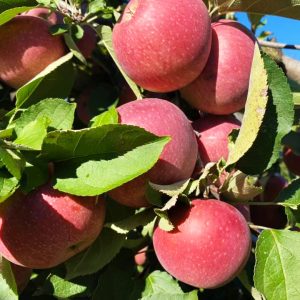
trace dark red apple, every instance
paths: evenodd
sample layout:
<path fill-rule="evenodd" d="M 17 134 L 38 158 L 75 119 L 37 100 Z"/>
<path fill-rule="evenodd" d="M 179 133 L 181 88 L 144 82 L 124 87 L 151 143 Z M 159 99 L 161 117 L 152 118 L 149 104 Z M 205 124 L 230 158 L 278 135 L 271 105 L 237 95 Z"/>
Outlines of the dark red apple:
<path fill-rule="evenodd" d="M 0 254 L 13 263 L 29 268 L 33 268 L 40 269 L 53 267 L 63 262 L 88 247 L 96 238 L 99 234 L 103 226 L 105 215 L 105 205 L 104 200 L 96 197 L 82 197 L 66 194 L 52 188 L 53 187 L 48 184 L 38 188 L 32 192 L 25 196 L 20 194 L 15 195 L 0 205 Z"/>
<path fill-rule="evenodd" d="M 204 166 L 209 162 L 216 162 L 223 158 L 227 160 L 229 151 L 228 146 L 228 136 L 233 129 L 240 129 L 241 123 L 237 119 L 232 116 L 225 116 L 205 115 L 205 116 L 193 122 L 193 127 L 195 131 L 199 133 L 197 140 L 199 149 L 200 158 Z"/>
<path fill-rule="evenodd" d="M 251 214 L 251 220 L 254 224 L 258 225 L 272 228 L 281 229 L 285 227 L 287 222 L 287 216 L 286 218 L 284 207 L 281 206 L 271 205 L 264 206 L 260 205 L 254 206 L 256 205 L 252 205 L 250 210 Z M 282 190 L 288 185 L 287 181 L 279 174 L 272 174 L 269 178 L 265 186 L 264 191 L 261 195 L 257 196 L 254 201 L 274 202 L 277 197 Z"/>
<path fill-rule="evenodd" d="M 170 210 L 169 217 L 175 228 L 169 232 L 163 230 L 158 227 L 154 230 L 153 241 L 154 249 L 158 259 L 163 267 L 173 276 L 177 279 L 187 284 L 200 288 L 215 288 L 223 285 L 232 280 L 242 269 L 247 261 L 250 252 L 251 244 L 251 238 L 249 229 L 246 220 L 236 208 L 224 202 L 210 199 L 209 200 L 197 199 L 192 201 L 191 207 L 186 207 L 178 206 Z"/>
<path fill-rule="evenodd" d="M 41 18 L 30 16 L 18 16 L 0 27 L 0 40 L 5 42 L 0 42 L 0 79 L 13 88 L 18 88 L 20 87 L 29 81 L 49 65 L 61 57 L 65 54 L 65 47 L 61 37 L 53 36 L 49 33 L 49 23 Z"/>
<path fill-rule="evenodd" d="M 201 0 L 131 0 L 125 9 L 124 13 L 119 23 L 116 24 L 113 30 L 113 46 L 119 63 L 124 70 L 132 80 L 145 89 L 156 92 L 163 92 L 172 91 L 182 87 L 190 83 L 198 76 L 205 66 L 209 53 L 211 45 L 211 31 L 210 20 L 206 6 Z"/>
<path fill-rule="evenodd" d="M 190 122 L 179 108 L 173 104 L 165 100 L 151 98 L 126 103 L 119 107 L 118 109 L 120 123 L 125 124 L 139 126 L 159 136 L 170 136 L 172 139 L 165 147 L 158 161 L 152 169 L 145 174 L 109 192 L 109 195 L 115 200 L 124 205 L 135 207 L 139 207 L 148 206 L 149 204 L 146 198 L 145 193 L 148 180 L 157 184 L 171 184 L 189 178 L 192 174 L 197 158 L 197 144 L 195 135 Z"/>
<path fill-rule="evenodd" d="M 194 107 L 204 112 L 221 115 L 234 113 L 244 108 L 247 96 L 252 62 L 254 52 L 255 38 L 253 34 L 246 28 L 242 25 L 235 21 L 227 20 L 221 20 L 212 24 L 212 43 L 211 52 L 206 67 L 196 80 L 181 90 L 182 97 L 190 104 Z"/>
<path fill-rule="evenodd" d="M 289 171 L 290 171 L 296 175 L 300 176 L 300 156 L 294 153 L 291 148 L 285 147 L 283 153 L 283 160 L 285 163 Z"/>
<path fill-rule="evenodd" d="M 35 8 L 28 11 L 22 14 L 22 15 L 38 17 L 47 20 L 51 25 L 55 25 L 59 23 L 63 23 L 63 16 L 58 12 L 53 12 L 49 9 L 48 8 L 38 7 L 40 8 Z"/>
<path fill-rule="evenodd" d="M 83 27 L 84 33 L 82 38 L 76 41 L 76 44 L 78 48 L 86 59 L 91 58 L 93 52 L 96 47 L 97 43 L 97 37 L 95 32 L 90 26 L 86 25 L 84 26 Z"/>

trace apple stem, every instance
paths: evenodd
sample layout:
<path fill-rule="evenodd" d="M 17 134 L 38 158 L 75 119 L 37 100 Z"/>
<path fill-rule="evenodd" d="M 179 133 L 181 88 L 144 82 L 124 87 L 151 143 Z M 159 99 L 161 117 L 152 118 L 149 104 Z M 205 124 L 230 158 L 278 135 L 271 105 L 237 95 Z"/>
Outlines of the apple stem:
<path fill-rule="evenodd" d="M 248 222 L 248 224 L 251 229 L 258 230 L 256 229 L 265 230 L 271 230 L 272 228 L 262 226 L 253 224 L 249 224 Z"/>
<path fill-rule="evenodd" d="M 260 39 L 259 44 L 262 46 L 271 48 L 284 49 L 300 50 L 300 45 L 287 44 L 283 43 L 274 42 L 261 40 Z"/>

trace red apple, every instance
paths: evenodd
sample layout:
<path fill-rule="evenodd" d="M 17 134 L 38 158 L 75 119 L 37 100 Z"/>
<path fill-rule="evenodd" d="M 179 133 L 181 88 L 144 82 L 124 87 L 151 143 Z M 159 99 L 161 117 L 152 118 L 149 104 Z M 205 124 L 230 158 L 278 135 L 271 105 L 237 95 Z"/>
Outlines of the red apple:
<path fill-rule="evenodd" d="M 300 176 L 300 156 L 294 153 L 291 148 L 285 147 L 283 153 L 283 159 L 289 171 L 295 174 L 296 175 Z"/>
<path fill-rule="evenodd" d="M 227 160 L 229 151 L 228 146 L 228 136 L 233 129 L 239 129 L 241 125 L 237 119 L 232 116 L 225 116 L 205 115 L 205 116 L 193 122 L 193 127 L 195 131 L 199 133 L 198 138 L 197 137 L 200 158 L 204 166 L 209 162 L 216 162 L 223 158 Z"/>
<path fill-rule="evenodd" d="M 0 27 L 0 40 L 5 42 L 0 43 L 0 79 L 9 85 L 14 88 L 18 88 L 28 82 L 50 64 L 60 58 L 65 54 L 65 47 L 61 37 L 53 36 L 49 33 L 49 23 L 46 21 L 40 18 L 29 16 L 18 16 Z"/>
<path fill-rule="evenodd" d="M 86 59 L 91 58 L 92 56 L 93 51 L 96 47 L 97 43 L 97 37 L 95 32 L 90 26 L 86 25 L 84 26 L 83 27 L 84 33 L 82 38 L 81 39 L 76 41 L 76 44 L 78 48 Z"/>
<path fill-rule="evenodd" d="M 286 218 L 284 207 L 281 206 L 271 205 L 264 206 L 258 205 L 259 206 L 251 205 L 251 219 L 254 224 L 267 227 L 273 228 L 280 229 L 284 228 L 287 222 L 287 216 Z M 288 185 L 287 181 L 279 174 L 272 174 L 269 178 L 265 186 L 263 194 L 260 195 L 255 198 L 255 201 L 274 202 L 277 197 L 282 190 Z"/>
<path fill-rule="evenodd" d="M 22 14 L 22 15 L 38 17 L 43 19 L 47 20 L 50 24 L 55 25 L 59 23 L 63 23 L 63 16 L 58 12 L 53 12 L 49 9 L 48 8 L 38 7 L 40 8 L 35 8 L 28 11 Z"/>
<path fill-rule="evenodd" d="M 224 202 L 210 199 L 209 200 L 197 199 L 192 201 L 191 207 L 186 207 L 178 206 L 170 210 L 169 215 L 171 221 L 175 227 L 172 231 L 168 232 L 163 230 L 158 227 L 154 230 L 153 241 L 154 249 L 158 259 L 163 267 L 173 276 L 184 283 L 200 288 L 215 288 L 223 285 L 232 280 L 242 269 L 247 261 L 251 246 L 251 238 L 249 229 L 246 220 L 237 209 L 230 205 Z"/>
<path fill-rule="evenodd" d="M 211 33 L 210 20 L 207 9 L 202 0 L 131 0 L 125 9 L 124 13 L 119 23 L 116 24 L 113 30 L 113 46 L 119 63 L 129 77 L 142 87 L 150 91 L 161 92 L 173 91 L 186 85 L 193 81 L 203 69 L 206 63 L 209 53 L 211 45 Z"/>
<path fill-rule="evenodd" d="M 29 268 L 33 268 L 40 269 L 53 267 L 63 262 L 88 247 L 96 238 L 99 234 L 103 226 L 105 215 L 105 205 L 104 200 L 96 197 L 82 197 L 66 194 L 54 189 L 48 184 L 38 188 L 25 196 L 18 194 L 5 201 L 0 207 L 0 254 L 13 263 Z"/>
<path fill-rule="evenodd" d="M 144 265 L 147 259 L 147 251 L 148 247 L 146 246 L 136 253 L 134 257 L 134 262 L 135 260 L 136 265 L 140 266 Z"/>
<path fill-rule="evenodd" d="M 139 126 L 159 136 L 170 136 L 172 139 L 165 147 L 158 161 L 152 169 L 145 174 L 109 192 L 109 195 L 115 200 L 124 205 L 135 207 L 139 207 L 148 206 L 149 204 L 146 198 L 145 193 L 148 180 L 157 184 L 171 184 L 189 178 L 192 174 L 197 158 L 197 145 L 196 138 L 189 120 L 179 108 L 173 104 L 165 100 L 151 98 L 126 103 L 118 108 L 120 123 L 125 124 Z"/>
<path fill-rule="evenodd" d="M 182 97 L 190 104 L 194 107 L 204 112 L 215 114 L 230 114 L 238 111 L 244 108 L 247 96 L 249 82 L 255 42 L 255 38 L 251 32 L 242 25 L 234 21 L 228 20 L 221 20 L 212 24 L 212 46 L 210 55 L 206 67 L 196 80 L 181 90 Z"/>

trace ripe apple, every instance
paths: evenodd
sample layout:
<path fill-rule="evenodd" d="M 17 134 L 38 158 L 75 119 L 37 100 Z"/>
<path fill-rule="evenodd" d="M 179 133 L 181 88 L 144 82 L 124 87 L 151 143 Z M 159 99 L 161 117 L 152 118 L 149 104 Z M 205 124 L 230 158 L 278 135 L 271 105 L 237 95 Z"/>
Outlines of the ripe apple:
<path fill-rule="evenodd" d="M 191 207 L 176 206 L 170 210 L 169 217 L 175 228 L 169 232 L 163 230 L 158 227 L 154 230 L 153 241 L 154 249 L 158 259 L 163 267 L 173 276 L 184 283 L 200 288 L 215 288 L 223 285 L 232 280 L 242 269 L 247 261 L 250 252 L 251 244 L 251 238 L 249 229 L 246 220 L 236 208 L 224 202 L 217 200 L 211 200 L 197 199 L 192 201 Z"/>
<path fill-rule="evenodd" d="M 85 58 L 87 59 L 92 57 L 92 54 L 97 44 L 97 37 L 95 32 L 90 26 L 86 25 L 84 26 L 83 27 L 84 33 L 82 38 L 81 39 L 76 41 L 76 44 L 78 48 Z"/>
<path fill-rule="evenodd" d="M 49 9 L 48 8 L 38 7 L 40 8 L 35 8 L 28 11 L 22 14 L 23 15 L 28 16 L 32 16 L 41 18 L 47 20 L 51 25 L 55 25 L 59 23 L 63 23 L 63 16 L 58 12 L 53 12 Z"/>
<path fill-rule="evenodd" d="M 53 36 L 49 33 L 49 23 L 43 19 L 31 16 L 17 16 L 0 27 L 0 40 L 5 42 L 0 43 L 0 79 L 13 88 L 18 88 L 28 82 L 50 64 L 58 59 L 65 54 L 65 47 L 61 37 Z"/>
<path fill-rule="evenodd" d="M 181 90 L 182 97 L 191 105 L 201 111 L 219 115 L 228 114 L 239 111 L 244 108 L 247 96 L 249 82 L 255 42 L 255 37 L 247 28 L 235 21 L 227 20 L 221 20 L 212 24 L 212 43 L 211 52 L 206 67 L 196 80 Z"/>
<path fill-rule="evenodd" d="M 296 175 L 300 176 L 300 156 L 294 153 L 291 148 L 285 147 L 283 153 L 283 160 L 285 163 L 289 171 L 295 174 Z"/>
<path fill-rule="evenodd" d="M 194 80 L 204 68 L 208 57 L 211 45 L 211 30 L 209 14 L 202 0 L 131 0 L 126 7 L 119 23 L 116 24 L 113 30 L 113 46 L 119 63 L 124 70 L 132 80 L 145 89 L 156 92 L 166 92 L 175 90 L 188 84 Z"/>
<path fill-rule="evenodd" d="M 96 238 L 99 234 L 103 226 L 105 215 L 105 205 L 104 200 L 96 197 L 82 197 L 66 194 L 52 188 L 51 184 L 47 184 L 36 189 L 25 196 L 21 194 L 15 195 L 0 205 L 0 254 L 13 263 L 29 268 L 43 269 L 55 266 L 63 262 L 88 247 Z"/>
<path fill-rule="evenodd" d="M 190 122 L 179 108 L 166 100 L 151 98 L 130 102 L 118 107 L 119 119 L 121 124 L 135 125 L 143 128 L 150 132 L 159 136 L 170 136 L 172 139 L 165 147 L 158 161 L 152 169 L 141 176 L 109 192 L 109 195 L 118 202 L 124 205 L 135 207 L 149 206 L 145 193 L 148 181 L 158 184 L 171 184 L 189 178 L 192 174 L 197 158 L 197 144 L 195 135 Z"/>
<path fill-rule="evenodd" d="M 284 207 L 275 205 L 259 206 L 251 205 L 250 211 L 251 213 L 251 219 L 254 224 L 267 227 L 273 228 L 280 229 L 284 228 L 287 222 L 287 216 L 286 218 Z M 277 197 L 282 190 L 288 185 L 287 181 L 279 174 L 272 174 L 269 178 L 265 186 L 264 192 L 260 195 L 255 198 L 255 201 L 274 202 Z"/>
<path fill-rule="evenodd" d="M 239 129 L 241 125 L 239 121 L 231 115 L 225 116 L 205 115 L 205 116 L 193 122 L 193 127 L 195 131 L 199 133 L 198 138 L 197 137 L 200 158 L 204 166 L 209 162 L 216 162 L 223 158 L 227 160 L 229 151 L 228 146 L 228 136 L 233 129 Z"/>

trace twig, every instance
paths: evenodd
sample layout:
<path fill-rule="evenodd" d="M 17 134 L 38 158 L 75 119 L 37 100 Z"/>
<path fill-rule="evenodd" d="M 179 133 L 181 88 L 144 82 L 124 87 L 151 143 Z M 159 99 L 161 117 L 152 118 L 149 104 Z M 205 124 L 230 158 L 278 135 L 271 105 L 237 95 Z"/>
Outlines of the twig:
<path fill-rule="evenodd" d="M 260 40 L 259 43 L 261 46 L 280 49 L 285 49 L 300 50 L 300 45 L 296 45 L 281 43 L 268 41 Z"/>

